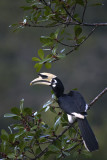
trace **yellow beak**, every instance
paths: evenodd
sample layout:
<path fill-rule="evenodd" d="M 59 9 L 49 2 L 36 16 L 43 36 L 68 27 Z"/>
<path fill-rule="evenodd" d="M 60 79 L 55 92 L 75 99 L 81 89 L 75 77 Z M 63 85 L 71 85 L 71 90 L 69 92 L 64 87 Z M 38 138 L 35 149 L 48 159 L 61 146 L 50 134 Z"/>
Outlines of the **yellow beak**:
<path fill-rule="evenodd" d="M 51 83 L 52 79 L 56 77 L 55 75 L 48 73 L 40 73 L 38 78 L 37 78 L 30 82 L 30 85 L 40 84 L 47 85 L 51 85 Z"/>

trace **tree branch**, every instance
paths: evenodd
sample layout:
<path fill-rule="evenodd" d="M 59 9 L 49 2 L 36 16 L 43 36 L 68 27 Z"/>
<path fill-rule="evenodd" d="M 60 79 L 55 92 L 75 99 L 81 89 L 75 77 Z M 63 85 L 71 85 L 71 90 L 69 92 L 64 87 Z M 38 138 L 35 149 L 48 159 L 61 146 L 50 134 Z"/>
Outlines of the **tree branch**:
<path fill-rule="evenodd" d="M 86 10 L 87 6 L 87 0 L 85 0 L 85 4 L 82 17 L 82 23 L 83 23 Z"/>
<path fill-rule="evenodd" d="M 76 48 L 77 47 L 81 46 L 93 33 L 97 27 L 98 26 L 95 26 L 88 35 L 81 43 L 76 45 L 74 48 L 75 49 L 73 49 L 67 53 L 65 54 L 67 55 L 71 54 Z"/>
<path fill-rule="evenodd" d="M 51 144 L 61 137 L 61 136 L 71 128 L 76 121 L 74 123 L 70 125 L 61 132 L 50 144 Z M 34 159 L 31 160 L 35 160 L 39 158 L 43 155 L 48 151 L 49 146 L 48 146 L 43 150 L 42 149 L 42 153 L 41 151 Z"/>
<path fill-rule="evenodd" d="M 76 121 L 74 121 L 74 123 L 70 125 L 66 128 L 57 136 L 56 135 L 56 139 L 55 137 L 51 142 L 50 140 L 50 144 L 54 144 L 52 143 L 54 142 L 67 132 L 72 126 L 73 128 L 73 126 Z M 89 103 L 89 107 L 92 106 L 101 96 L 107 92 L 107 88 L 106 88 L 97 96 Z M 36 160 L 40 158 L 42 156 L 48 151 L 49 145 L 43 150 L 33 159 L 31 160 Z M 69 149 L 65 151 L 70 151 L 75 148 L 82 143 L 80 141 L 79 143 L 70 148 L 71 149 Z M 91 108 L 89 108 L 89 109 L 90 109 Z"/>
<path fill-rule="evenodd" d="M 91 106 L 102 96 L 107 92 L 107 87 L 101 92 L 100 91 L 100 95 L 99 93 L 88 105 L 89 107 L 89 110 Z"/>

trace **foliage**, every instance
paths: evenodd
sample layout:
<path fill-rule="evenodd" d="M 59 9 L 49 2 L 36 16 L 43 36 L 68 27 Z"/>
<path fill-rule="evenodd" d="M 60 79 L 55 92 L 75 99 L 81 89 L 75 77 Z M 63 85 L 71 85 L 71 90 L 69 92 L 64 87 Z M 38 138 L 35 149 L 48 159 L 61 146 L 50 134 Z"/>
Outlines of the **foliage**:
<path fill-rule="evenodd" d="M 23 21 L 12 25 L 14 31 L 27 27 L 35 27 L 43 28 L 45 31 L 46 27 L 48 30 L 51 29 L 50 31 L 51 33 L 47 36 L 44 32 L 44 35 L 41 35 L 40 40 L 41 44 L 42 42 L 42 47 L 43 48 L 38 51 L 38 56 L 40 57 L 33 57 L 32 60 L 36 62 L 35 67 L 37 72 L 39 72 L 44 64 L 47 69 L 51 68 L 51 63 L 66 57 L 69 54 L 76 50 L 83 44 L 99 25 L 102 25 L 99 23 L 86 23 L 84 19 L 86 18 L 86 14 L 85 14 L 88 7 L 92 6 L 103 5 L 101 0 L 94 1 L 86 0 L 26 0 L 27 5 L 20 7 L 26 12 L 26 16 L 23 19 Z M 90 27 L 90 31 L 86 36 L 85 32 L 86 27 Z M 106 24 L 101 24 L 104 25 Z"/>
<path fill-rule="evenodd" d="M 36 112 L 33 112 L 31 108 L 24 108 L 23 105 L 24 100 L 21 100 L 20 104 L 20 108 L 15 107 L 11 109 L 11 113 L 8 113 L 4 115 L 4 117 L 9 118 L 13 118 L 13 119 L 15 123 L 11 124 L 8 128 L 9 129 L 9 133 L 3 129 L 1 131 L 1 137 L 0 154 L 3 159 L 24 159 L 24 158 L 29 160 L 42 158 L 43 159 L 47 159 L 52 155 L 54 155 L 57 159 L 61 159 L 71 155 L 72 152 L 72 156 L 77 156 L 81 154 L 85 155 L 90 154 L 84 150 L 82 139 L 77 125 L 70 126 L 68 123 L 67 119 L 66 114 L 54 106 L 56 106 L 56 102 L 53 98 L 47 102 L 40 111 Z M 50 112 L 47 114 L 52 114 L 53 118 L 54 117 L 50 125 L 43 120 L 42 115 L 46 113 L 44 112 Z"/>
<path fill-rule="evenodd" d="M 2 129 L 1 134 L 0 154 L 1 158 L 6 159 L 11 159 L 15 160 L 20 159 L 47 159 L 53 155 L 57 159 L 62 159 L 69 156 L 76 157 L 76 158 L 81 155 L 90 155 L 84 148 L 82 138 L 80 132 L 76 123 L 76 121 L 71 125 L 68 124 L 67 115 L 60 110 L 56 103 L 56 99 L 52 94 L 52 99 L 45 104 L 42 109 L 34 113 L 31 108 L 24 108 L 23 105 L 24 100 L 21 100 L 20 104 L 20 108 L 15 107 L 11 109 L 11 113 L 4 114 L 4 117 L 13 119 L 15 123 L 14 123 L 9 126 L 8 125 L 9 133 L 6 130 Z M 35 67 L 37 72 L 39 72 L 44 64 L 47 69 L 51 68 L 52 62 L 59 60 L 65 57 L 71 53 L 76 50 L 85 42 L 98 26 L 103 26 L 107 25 L 106 23 L 88 23 L 84 22 L 84 19 L 87 7 L 90 6 L 103 5 L 98 0 L 97 3 L 93 1 L 87 0 L 26 0 L 27 6 L 20 7 L 25 11 L 27 15 L 25 16 L 23 21 L 12 25 L 14 31 L 27 27 L 40 27 L 44 29 L 47 28 L 51 28 L 49 35 L 41 35 L 40 40 L 42 44 L 42 49 L 38 49 L 38 56 L 33 57 L 32 60 L 36 62 Z M 43 116 L 46 112 L 50 112 L 47 114 L 52 114 L 51 125 L 43 120 Z M 84 29 L 86 27 L 91 27 L 90 31 L 86 36 Z"/>

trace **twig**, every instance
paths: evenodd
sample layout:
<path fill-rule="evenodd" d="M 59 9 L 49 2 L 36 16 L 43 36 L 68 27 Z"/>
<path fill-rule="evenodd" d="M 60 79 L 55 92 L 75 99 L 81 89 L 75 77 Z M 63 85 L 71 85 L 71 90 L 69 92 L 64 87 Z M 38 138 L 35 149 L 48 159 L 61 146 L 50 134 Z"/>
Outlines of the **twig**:
<path fill-rule="evenodd" d="M 65 11 L 69 16 L 69 17 L 75 21 L 76 22 L 78 23 L 76 24 L 80 24 L 80 22 L 73 17 L 66 8 L 64 5 L 63 7 Z M 67 22 L 67 25 L 71 24 Z"/>
<path fill-rule="evenodd" d="M 62 42 L 57 39 L 56 41 L 60 44 L 66 47 L 70 47 L 70 48 L 78 46 L 77 44 L 73 45 L 69 45 Z"/>
<path fill-rule="evenodd" d="M 52 26 L 48 24 L 49 25 L 36 25 L 32 24 L 34 25 L 30 24 L 26 24 L 25 26 L 29 27 L 42 28 L 52 28 L 57 27 L 63 24 L 61 24 L 60 22 L 60 24 L 52 25 Z"/>
<path fill-rule="evenodd" d="M 82 23 L 83 23 L 86 10 L 87 6 L 87 0 L 85 0 L 85 4 L 82 17 Z"/>
<path fill-rule="evenodd" d="M 73 47 L 75 48 L 70 51 L 65 54 L 68 55 L 72 53 L 75 49 L 83 44 L 93 33 L 97 27 L 98 26 L 95 26 L 88 35 L 81 43 L 76 45 L 77 46 Z"/>
<path fill-rule="evenodd" d="M 53 140 L 51 144 L 61 137 L 61 136 L 71 128 L 75 122 L 71 125 L 70 125 L 66 128 Z M 42 149 L 42 152 L 41 152 L 36 156 L 34 160 L 38 159 L 39 158 L 43 155 L 48 151 L 48 147 L 50 146 L 46 147 L 43 151 Z M 33 159 L 32 158 L 32 160 L 33 160 Z"/>
<path fill-rule="evenodd" d="M 55 137 L 51 142 L 50 140 L 50 144 L 51 144 L 57 140 L 58 139 L 64 134 L 72 127 L 73 127 L 73 126 L 76 121 L 74 121 L 74 123 L 70 125 L 66 128 L 57 136 L 56 135 L 56 139 Z M 105 88 L 102 92 L 89 103 L 89 106 L 92 106 L 101 96 L 107 92 L 107 88 Z M 43 150 L 33 159 L 31 160 L 37 160 L 38 159 L 45 154 L 48 150 L 49 146 L 48 146 Z M 82 143 L 82 141 L 80 142 L 74 146 L 66 150 L 67 151 L 69 152 L 75 148 Z M 48 142 L 48 141 L 47 140 L 47 142 Z"/>
<path fill-rule="evenodd" d="M 107 26 L 107 23 L 82 23 L 79 25 L 86 26 Z"/>
<path fill-rule="evenodd" d="M 97 27 L 98 26 L 95 26 L 88 35 L 79 45 L 79 46 L 85 42 L 93 33 Z"/>
<path fill-rule="evenodd" d="M 91 106 L 103 95 L 107 92 L 107 87 L 99 94 L 97 95 L 99 96 L 97 96 L 88 104 L 89 108 L 89 110 Z"/>
<path fill-rule="evenodd" d="M 73 17 L 75 12 L 76 6 L 78 4 L 75 3 L 70 13 L 72 16 Z"/>

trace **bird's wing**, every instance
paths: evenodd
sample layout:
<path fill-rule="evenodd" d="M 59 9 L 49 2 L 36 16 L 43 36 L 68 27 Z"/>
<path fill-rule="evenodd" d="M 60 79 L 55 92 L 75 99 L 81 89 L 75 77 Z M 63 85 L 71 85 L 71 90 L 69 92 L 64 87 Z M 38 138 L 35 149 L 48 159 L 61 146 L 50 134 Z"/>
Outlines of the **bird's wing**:
<path fill-rule="evenodd" d="M 71 115 L 72 113 L 76 115 L 77 114 L 84 114 L 86 111 L 86 103 L 84 99 L 79 92 L 75 91 L 71 91 L 69 94 L 61 96 L 62 97 L 59 97 L 58 101 L 59 105 L 66 113 Z"/>
<path fill-rule="evenodd" d="M 86 112 L 87 110 L 87 105 L 82 95 L 77 91 L 71 91 L 67 94 L 75 101 L 75 104 L 77 107 L 80 113 L 81 112 Z"/>

